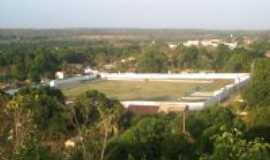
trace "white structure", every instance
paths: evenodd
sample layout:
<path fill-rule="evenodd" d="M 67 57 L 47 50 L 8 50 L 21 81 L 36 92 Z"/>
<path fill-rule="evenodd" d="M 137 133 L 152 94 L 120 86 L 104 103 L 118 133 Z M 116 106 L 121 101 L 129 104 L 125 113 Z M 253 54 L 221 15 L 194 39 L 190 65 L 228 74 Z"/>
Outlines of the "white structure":
<path fill-rule="evenodd" d="M 224 42 L 223 44 L 227 46 L 231 49 L 235 49 L 238 45 L 238 43 L 236 42 L 230 43 Z"/>
<path fill-rule="evenodd" d="M 73 85 L 76 85 L 84 81 L 88 81 L 93 80 L 97 78 L 97 75 L 86 75 L 84 76 L 78 76 L 65 79 L 59 80 L 53 80 L 49 82 L 49 86 L 52 87 L 60 88 L 69 87 Z"/>
<path fill-rule="evenodd" d="M 136 58 L 131 56 L 132 57 L 129 57 L 125 59 L 121 59 L 121 63 L 126 63 L 136 61 Z"/>
<path fill-rule="evenodd" d="M 64 72 L 63 71 L 59 71 L 55 73 L 55 75 L 56 79 L 64 79 Z"/>
<path fill-rule="evenodd" d="M 219 44 L 221 44 L 221 40 L 217 39 L 213 39 L 209 40 L 205 40 L 201 41 L 201 45 L 205 47 L 218 47 Z"/>
<path fill-rule="evenodd" d="M 169 48 L 173 50 L 177 48 L 179 44 L 177 43 L 169 42 L 168 45 Z"/>
<path fill-rule="evenodd" d="M 84 74 L 97 74 L 100 73 L 96 70 L 91 69 L 90 67 L 86 67 L 84 70 Z"/>
<path fill-rule="evenodd" d="M 198 40 L 192 41 L 190 40 L 183 43 L 184 46 L 186 47 L 197 46 L 201 46 L 199 45 L 206 47 L 212 47 L 216 48 L 217 47 L 221 44 L 228 46 L 231 49 L 235 49 L 238 45 L 238 43 L 236 42 L 228 43 L 230 42 L 225 42 L 219 39 L 211 39 L 209 40 L 204 40 L 200 41 Z"/>
<path fill-rule="evenodd" d="M 79 136 L 71 138 L 67 140 L 66 140 L 64 144 L 65 144 L 65 148 L 74 148 L 75 146 L 83 141 L 83 137 Z"/>
<path fill-rule="evenodd" d="M 183 43 L 183 44 L 185 47 L 198 46 L 200 45 L 200 41 L 198 40 L 190 40 Z"/>
<path fill-rule="evenodd" d="M 221 79 L 229 80 L 233 80 L 245 77 L 249 77 L 249 74 L 247 73 L 173 73 L 169 74 L 165 73 L 151 73 L 147 74 L 135 73 L 101 73 L 99 74 L 102 79 L 111 80 L 158 80 L 223 80 Z"/>
<path fill-rule="evenodd" d="M 100 75 L 102 79 L 109 80 L 133 80 L 140 81 L 147 80 L 151 81 L 178 80 L 231 80 L 234 82 L 227 85 L 222 88 L 211 93 L 207 92 L 203 93 L 204 92 L 196 92 L 192 94 L 191 93 L 191 97 L 186 97 L 180 101 L 172 102 L 167 102 L 145 101 L 121 101 L 122 105 L 126 108 L 129 108 L 129 106 L 150 106 L 148 107 L 155 106 L 161 106 L 174 104 L 176 106 L 188 106 L 189 110 L 200 110 L 206 107 L 206 106 L 210 106 L 218 103 L 224 100 L 230 96 L 233 92 L 237 90 L 243 86 L 249 81 L 250 77 L 249 73 L 191 73 L 169 74 L 147 74 L 125 73 L 117 73 L 119 74 L 114 73 L 110 74 L 111 73 L 101 73 Z M 188 101 L 195 99 L 197 101 Z"/>
<path fill-rule="evenodd" d="M 179 110 L 183 110 L 182 106 L 183 107 L 188 106 L 188 110 L 200 110 L 206 107 L 206 106 L 210 106 L 218 103 L 224 100 L 230 96 L 234 92 L 244 86 L 249 80 L 251 76 L 247 73 L 193 73 L 165 74 L 167 73 L 161 74 L 154 74 L 156 73 L 148 74 L 124 73 L 99 73 L 100 78 L 104 80 L 113 80 L 146 81 L 144 80 L 151 81 L 182 81 L 187 80 L 196 81 L 194 80 L 202 81 L 225 80 L 232 80 L 233 82 L 213 92 L 197 92 L 191 93 L 190 97 L 184 97 L 183 100 L 180 96 L 181 101 L 169 102 L 145 101 L 123 101 L 121 102 L 125 108 L 129 108 L 129 106 L 143 106 L 147 107 L 156 106 L 165 106 L 174 107 L 174 111 L 178 106 Z M 83 81 L 93 80 L 97 79 L 97 75 L 88 75 L 86 76 L 80 76 L 62 80 L 56 80 L 50 81 L 50 86 L 59 88 L 68 87 L 79 84 Z M 71 146 L 74 145 L 70 143 Z"/>

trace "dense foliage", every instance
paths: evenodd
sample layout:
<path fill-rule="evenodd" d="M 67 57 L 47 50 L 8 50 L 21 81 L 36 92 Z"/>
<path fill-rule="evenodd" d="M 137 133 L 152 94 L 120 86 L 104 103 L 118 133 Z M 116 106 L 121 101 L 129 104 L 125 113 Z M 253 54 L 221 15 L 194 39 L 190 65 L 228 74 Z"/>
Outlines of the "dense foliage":
<path fill-rule="evenodd" d="M 148 160 L 247 160 L 251 159 L 266 160 L 270 158 L 270 117 L 270 61 L 264 57 L 265 52 L 270 49 L 269 41 L 259 41 L 249 46 L 241 45 L 235 49 L 230 49 L 223 44 L 215 48 L 193 47 L 185 47 L 180 45 L 174 50 L 169 49 L 166 41 L 160 40 L 154 43 L 150 40 L 105 41 L 99 40 L 85 40 L 66 37 L 75 36 L 72 32 L 66 33 L 61 31 L 61 36 L 58 40 L 54 32 L 49 32 L 50 37 L 42 32 L 36 36 L 26 31 L 26 35 L 0 33 L 0 79 L 2 88 L 9 83 L 29 83 L 33 87 L 25 87 L 21 89 L 14 95 L 9 95 L 0 90 L 0 159 L 23 160 Z M 252 78 L 247 87 L 243 92 L 243 99 L 237 111 L 230 110 L 239 104 L 231 104 L 228 108 L 221 105 L 213 106 L 201 111 L 188 112 L 186 120 L 186 132 L 182 132 L 183 126 L 182 113 L 147 115 L 138 114 L 125 110 L 118 100 L 109 98 L 105 95 L 97 91 L 88 91 L 77 97 L 72 101 L 67 100 L 60 90 L 42 86 L 36 86 L 31 83 L 54 78 L 56 70 L 63 70 L 68 75 L 81 74 L 87 65 L 103 71 L 112 72 L 120 71 L 125 72 L 176 72 L 185 71 L 252 72 Z M 241 110 L 248 113 L 245 117 L 238 116 Z M 24 41 L 19 40 L 21 37 Z"/>
<path fill-rule="evenodd" d="M 247 159 L 251 157 L 255 159 L 263 159 L 270 156 L 270 152 L 269 143 L 260 138 L 267 138 L 268 131 L 255 129 L 265 122 L 263 117 L 260 123 L 254 124 L 250 127 L 230 110 L 221 106 L 214 106 L 199 112 L 190 112 L 186 122 L 187 132 L 182 133 L 182 114 L 136 115 L 124 110 L 119 101 L 107 98 L 105 95 L 96 91 L 88 91 L 80 96 L 71 104 L 65 104 L 63 95 L 59 90 L 46 87 L 38 88 L 25 88 L 20 90 L 15 96 L 1 95 L 1 107 L 0 118 L 5 119 L 4 124 L 0 128 L 0 156 L 10 159 L 37 159 L 41 160 L 52 159 L 100 159 L 105 160 L 124 159 L 167 160 L 176 159 L 193 160 L 200 159 L 215 160 L 224 159 Z M 66 146 L 65 139 L 76 143 L 72 146 Z"/>
<path fill-rule="evenodd" d="M 241 45 L 237 48 L 233 50 L 222 44 L 216 48 L 196 47 L 185 47 L 180 45 L 175 50 L 171 50 L 168 46 L 166 42 L 162 41 L 152 44 L 148 41 L 144 41 L 140 43 L 136 41 L 128 41 L 124 43 L 120 41 L 83 41 L 79 40 L 75 41 L 69 41 L 65 40 L 59 41 L 48 41 L 32 40 L 30 41 L 12 41 L 5 43 L 0 43 L 0 80 L 3 81 L 15 80 L 22 81 L 30 80 L 34 82 L 54 78 L 54 75 L 57 70 L 63 70 L 67 75 L 82 74 L 85 67 L 90 66 L 99 70 L 104 70 L 108 72 L 160 72 L 166 72 L 171 71 L 175 72 L 184 71 L 201 71 L 234 72 L 249 72 L 255 60 L 259 58 L 263 58 L 265 53 L 270 47 L 269 42 L 257 42 L 247 47 Z"/>
<path fill-rule="evenodd" d="M 270 106 L 270 71 L 270 60 L 265 59 L 261 59 L 254 62 L 254 69 L 252 73 L 252 77 L 250 82 L 249 85 L 245 91 L 244 96 L 250 106 Z"/>

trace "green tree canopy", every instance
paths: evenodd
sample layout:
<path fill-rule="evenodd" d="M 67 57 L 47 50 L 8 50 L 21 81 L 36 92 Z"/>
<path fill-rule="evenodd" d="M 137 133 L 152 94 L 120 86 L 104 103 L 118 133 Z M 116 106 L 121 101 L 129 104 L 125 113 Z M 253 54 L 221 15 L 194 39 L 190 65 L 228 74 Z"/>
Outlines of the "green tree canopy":
<path fill-rule="evenodd" d="M 244 139 L 242 133 L 236 130 L 235 130 L 231 132 L 225 132 L 221 134 L 214 137 L 215 141 L 214 145 L 214 149 L 213 153 L 209 156 L 202 158 L 204 160 L 256 160 L 269 160 L 270 158 L 270 145 L 261 141 L 260 139 L 256 139 L 252 141 L 248 141 Z"/>
<path fill-rule="evenodd" d="M 154 73 L 167 72 L 168 70 L 168 57 L 163 53 L 159 51 L 153 50 L 151 50 L 144 54 L 138 61 L 138 71 L 141 72 L 147 72 Z"/>
<path fill-rule="evenodd" d="M 243 98 L 247 101 L 249 106 L 251 107 L 260 106 L 269 106 L 270 104 L 270 71 L 270 61 L 267 59 L 260 59 L 255 61 L 254 68 L 251 74 L 251 79 L 247 87 L 243 93 Z"/>

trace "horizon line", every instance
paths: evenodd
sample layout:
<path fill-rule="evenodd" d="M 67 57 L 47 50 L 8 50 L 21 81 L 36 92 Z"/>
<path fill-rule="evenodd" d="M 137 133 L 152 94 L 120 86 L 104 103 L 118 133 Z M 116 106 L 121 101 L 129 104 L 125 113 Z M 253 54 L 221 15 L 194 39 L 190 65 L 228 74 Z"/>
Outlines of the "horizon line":
<path fill-rule="evenodd" d="M 180 28 L 174 27 L 0 27 L 0 30 L 169 30 L 176 30 L 199 31 L 229 31 L 236 32 L 243 31 L 262 32 L 269 32 L 270 30 L 270 29 L 253 29 L 241 28 L 229 29 L 223 28 L 225 29 L 219 28 L 191 28 L 193 27 L 188 28 L 184 28 L 178 27 Z"/>

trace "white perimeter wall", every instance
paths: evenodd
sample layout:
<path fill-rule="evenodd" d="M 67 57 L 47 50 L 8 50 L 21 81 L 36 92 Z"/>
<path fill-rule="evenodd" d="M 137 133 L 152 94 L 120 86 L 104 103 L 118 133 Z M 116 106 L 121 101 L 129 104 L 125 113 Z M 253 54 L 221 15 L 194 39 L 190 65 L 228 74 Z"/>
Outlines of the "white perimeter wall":
<path fill-rule="evenodd" d="M 117 73 L 110 74 L 106 73 L 102 73 L 101 78 L 109 80 L 171 80 L 169 79 L 180 80 L 223 80 L 221 79 L 228 80 L 233 80 L 233 83 L 227 85 L 220 89 L 213 92 L 213 96 L 209 97 L 206 101 L 202 102 L 173 102 L 174 103 L 178 105 L 187 105 L 189 108 L 189 110 L 200 110 L 208 106 L 214 105 L 224 100 L 230 96 L 230 94 L 231 94 L 245 85 L 246 85 L 250 78 L 250 75 L 247 73 L 191 73 L 169 74 L 146 74 L 124 73 L 117 74 Z M 122 104 L 127 108 L 131 105 L 155 106 L 160 106 L 161 103 L 166 103 L 171 104 L 172 102 L 166 102 L 144 101 L 122 101 Z"/>
<path fill-rule="evenodd" d="M 229 84 L 218 90 L 214 91 L 213 96 L 208 99 L 204 102 L 167 102 L 168 103 L 176 103 L 180 105 L 188 105 L 190 110 L 200 110 L 207 106 L 213 105 L 227 98 L 234 92 L 243 86 L 249 81 L 250 77 L 249 73 L 190 73 L 168 74 L 146 74 L 138 73 L 140 74 L 132 73 L 99 73 L 101 79 L 110 80 L 156 80 L 154 81 L 161 80 L 223 80 L 221 79 L 228 80 L 233 80 L 233 83 Z M 96 79 L 96 75 L 88 76 L 84 76 L 76 77 L 71 78 L 62 80 L 54 80 L 50 82 L 50 86 L 55 87 L 59 87 L 86 80 L 91 80 Z M 142 105 L 147 106 L 160 105 L 161 102 L 150 101 L 122 101 L 122 103 L 127 109 L 129 105 Z M 162 102 L 164 104 L 165 102 Z"/>
<path fill-rule="evenodd" d="M 100 75 L 102 79 L 113 80 L 169 80 L 173 79 L 173 80 L 177 79 L 184 80 L 217 80 L 219 79 L 232 80 L 246 77 L 250 77 L 248 73 L 189 73 L 169 74 L 146 74 L 138 73 L 140 74 L 132 73 L 100 73 Z"/>

